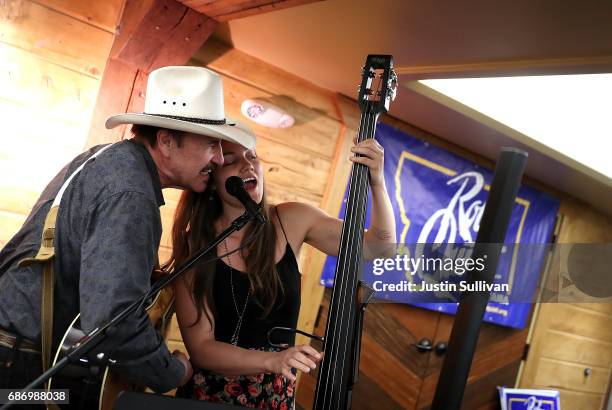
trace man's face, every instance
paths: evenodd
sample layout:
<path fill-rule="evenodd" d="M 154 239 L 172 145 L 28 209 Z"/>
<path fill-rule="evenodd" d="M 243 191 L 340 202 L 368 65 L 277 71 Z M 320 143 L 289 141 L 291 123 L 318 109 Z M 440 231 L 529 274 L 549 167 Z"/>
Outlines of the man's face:
<path fill-rule="evenodd" d="M 219 139 L 209 137 L 190 133 L 186 133 L 178 145 L 176 138 L 169 151 L 168 170 L 173 182 L 170 185 L 198 192 L 203 192 L 206 188 L 210 177 L 210 173 L 215 167 L 223 165 L 223 153 Z"/>

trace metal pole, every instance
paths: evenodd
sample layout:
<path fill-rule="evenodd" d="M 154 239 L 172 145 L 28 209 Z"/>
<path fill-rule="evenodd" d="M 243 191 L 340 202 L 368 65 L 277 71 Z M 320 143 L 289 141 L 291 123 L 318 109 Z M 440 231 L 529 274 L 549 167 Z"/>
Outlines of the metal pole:
<path fill-rule="evenodd" d="M 493 180 L 474 248 L 473 259 L 487 254 L 485 268 L 480 272 L 473 270 L 467 273 L 467 281 L 483 280 L 492 284 L 512 211 L 527 159 L 527 152 L 513 148 L 502 148 L 495 170 Z M 476 347 L 483 315 L 490 295 L 489 290 L 479 292 L 467 292 L 462 296 L 449 340 L 447 353 L 442 366 L 431 410 L 452 410 L 460 408 L 468 376 Z"/>

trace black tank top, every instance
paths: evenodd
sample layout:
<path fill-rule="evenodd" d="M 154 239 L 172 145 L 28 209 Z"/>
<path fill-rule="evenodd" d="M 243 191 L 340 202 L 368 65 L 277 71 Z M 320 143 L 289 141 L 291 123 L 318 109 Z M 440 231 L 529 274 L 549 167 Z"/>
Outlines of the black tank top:
<path fill-rule="evenodd" d="M 296 328 L 300 306 L 301 277 L 296 259 L 291 247 L 287 241 L 284 255 L 276 266 L 284 291 L 279 293 L 276 301 L 271 311 L 267 316 L 262 318 L 263 309 L 256 303 L 253 296 L 249 297 L 245 309 L 245 301 L 248 295 L 249 283 L 247 275 L 243 272 L 231 268 L 221 260 L 217 260 L 213 289 L 214 298 L 216 309 L 215 332 L 215 340 L 230 343 L 237 326 L 240 315 L 244 309 L 244 314 L 238 337 L 238 346 L 246 348 L 256 348 L 269 347 L 267 335 L 270 328 L 277 326 Z M 296 337 L 279 332 L 274 335 L 274 343 L 286 343 L 293 345 Z M 286 238 L 286 234 L 281 222 L 281 227 Z"/>

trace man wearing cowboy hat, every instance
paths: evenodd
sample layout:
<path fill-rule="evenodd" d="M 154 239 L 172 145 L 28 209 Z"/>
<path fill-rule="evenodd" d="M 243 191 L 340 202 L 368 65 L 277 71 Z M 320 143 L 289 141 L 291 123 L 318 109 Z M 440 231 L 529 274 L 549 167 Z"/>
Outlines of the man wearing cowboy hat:
<path fill-rule="evenodd" d="M 174 187 L 201 192 L 207 187 L 210 170 L 223 163 L 220 139 L 228 140 L 252 149 L 256 140 L 247 130 L 225 122 L 221 79 L 211 71 L 197 67 L 165 67 L 154 71 L 149 75 L 145 112 L 116 115 L 107 120 L 107 129 L 122 124 L 133 124 L 134 138 L 109 145 L 95 147 L 75 158 L 47 186 L 21 229 L 0 252 L 0 388 L 22 388 L 42 373 L 41 340 L 46 319 L 41 304 L 43 289 L 43 265 L 31 261 L 52 260 L 53 271 L 51 293 L 53 351 L 59 346 L 62 335 L 74 317 L 80 313 L 81 326 L 86 333 L 105 322 L 146 293 L 150 286 L 150 274 L 156 264 L 162 228 L 159 207 L 164 204 L 161 188 Z M 187 381 L 191 375 L 191 367 L 186 357 L 178 351 L 172 355 L 148 321 L 146 313 L 141 311 L 130 318 L 117 331 L 113 339 L 121 342 L 113 356 L 115 370 L 128 379 L 161 392 L 168 391 Z M 41 238 L 54 208 L 58 206 L 50 249 Z"/>

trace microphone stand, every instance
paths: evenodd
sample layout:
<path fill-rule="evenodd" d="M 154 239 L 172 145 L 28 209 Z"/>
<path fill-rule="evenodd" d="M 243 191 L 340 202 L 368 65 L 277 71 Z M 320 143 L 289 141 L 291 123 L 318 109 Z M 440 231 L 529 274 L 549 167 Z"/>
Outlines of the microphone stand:
<path fill-rule="evenodd" d="M 219 234 L 209 246 L 201 250 L 174 271 L 156 282 L 144 296 L 130 305 L 105 324 L 93 330 L 73 346 L 73 350 L 53 366 L 20 391 L 23 393 L 30 391 L 39 386 L 58 373 L 70 363 L 75 363 L 88 354 L 97 346 L 111 336 L 115 329 L 123 320 L 140 307 L 145 305 L 147 299 L 153 294 L 159 291 L 170 283 L 180 275 L 189 269 L 205 255 L 212 251 L 219 244 L 226 238 L 233 233 L 239 230 L 252 219 L 256 219 L 260 212 L 250 212 L 247 210 L 244 214 L 234 220 L 229 227 Z M 14 401 L 8 401 L 0 410 L 5 410 L 15 404 Z M 97 360 L 102 361 L 105 359 L 105 354 L 101 352 L 96 355 Z"/>

